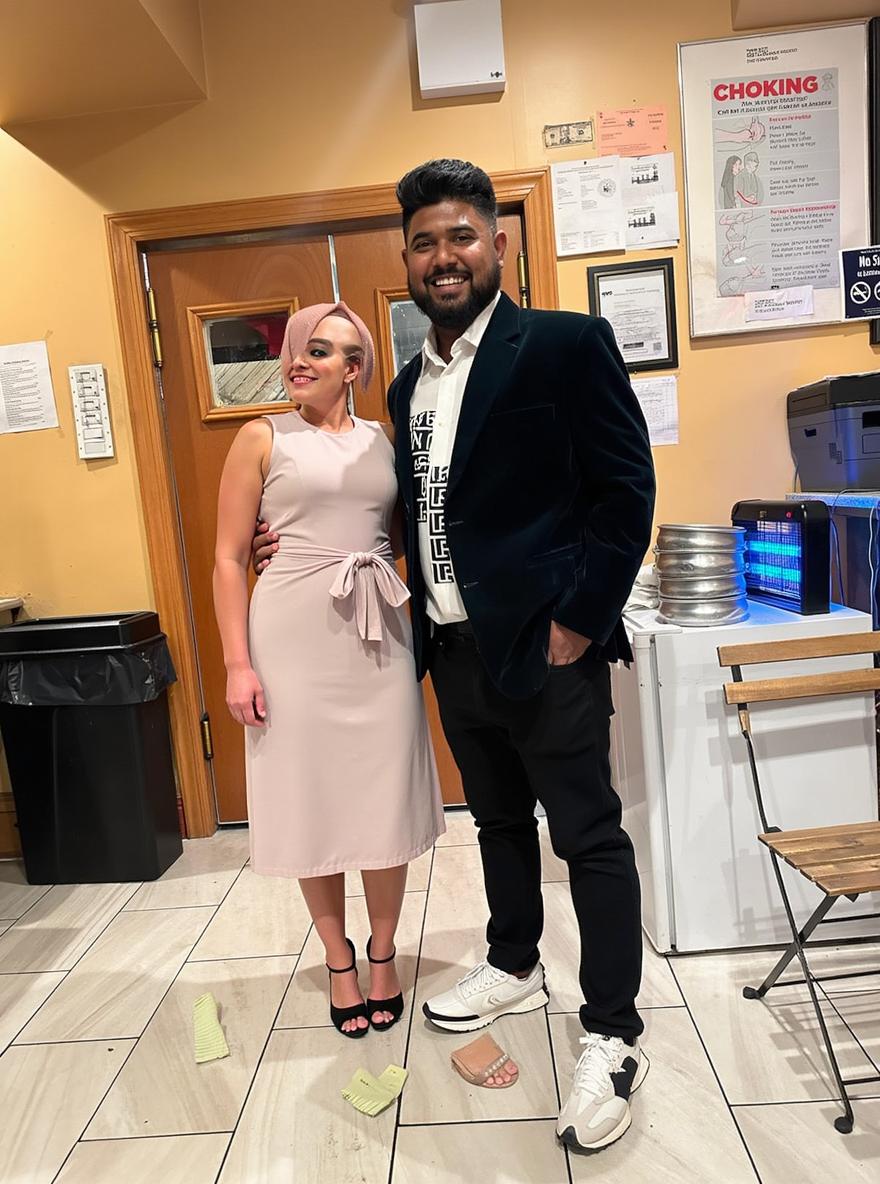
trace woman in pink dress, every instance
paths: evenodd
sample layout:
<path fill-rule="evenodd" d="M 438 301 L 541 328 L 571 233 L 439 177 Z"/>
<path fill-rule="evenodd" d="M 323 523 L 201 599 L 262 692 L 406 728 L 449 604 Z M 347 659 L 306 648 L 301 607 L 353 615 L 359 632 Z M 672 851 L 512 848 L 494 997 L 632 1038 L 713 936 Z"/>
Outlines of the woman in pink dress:
<path fill-rule="evenodd" d="M 300 410 L 247 421 L 231 446 L 220 483 L 213 595 L 227 671 L 227 702 L 232 715 L 246 727 L 246 764 L 252 867 L 258 874 L 296 876 L 326 953 L 333 1024 L 349 1038 L 392 1026 L 402 1015 L 403 1001 L 393 959 L 408 862 L 430 848 L 445 828 L 434 759 L 413 663 L 406 588 L 394 568 L 390 531 L 397 498 L 393 446 L 383 426 L 349 414 L 347 393 L 355 378 L 368 385 L 374 358 L 373 343 L 364 323 L 342 303 L 303 308 L 289 320 L 280 359 L 285 386 Z M 361 871 L 372 932 L 369 944 L 370 986 L 366 1003 L 359 990 L 354 947 L 346 935 L 344 872 Z M 248 603 L 247 577 L 254 521 L 259 515 L 278 535 L 277 550 Z"/>

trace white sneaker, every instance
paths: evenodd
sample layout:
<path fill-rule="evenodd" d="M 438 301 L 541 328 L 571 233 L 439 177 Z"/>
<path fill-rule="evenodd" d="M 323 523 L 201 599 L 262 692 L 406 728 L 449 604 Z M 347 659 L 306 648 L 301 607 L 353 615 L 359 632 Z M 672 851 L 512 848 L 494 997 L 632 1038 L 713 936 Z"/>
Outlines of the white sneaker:
<path fill-rule="evenodd" d="M 561 1141 L 572 1150 L 584 1152 L 600 1150 L 620 1138 L 631 1125 L 629 1095 L 641 1085 L 648 1071 L 649 1061 L 636 1042 L 632 1047 L 622 1039 L 588 1032 L 579 1042 L 585 1047 L 575 1069 L 571 1092 L 560 1112 L 556 1130 Z"/>
<path fill-rule="evenodd" d="M 526 978 L 520 978 L 497 969 L 487 962 L 482 962 L 472 969 L 450 990 L 432 997 L 423 1006 L 423 1013 L 434 1025 L 450 1031 L 461 1032 L 473 1031 L 486 1026 L 504 1015 L 526 1013 L 548 1005 L 549 997 L 545 988 L 543 967 L 539 962 Z"/>

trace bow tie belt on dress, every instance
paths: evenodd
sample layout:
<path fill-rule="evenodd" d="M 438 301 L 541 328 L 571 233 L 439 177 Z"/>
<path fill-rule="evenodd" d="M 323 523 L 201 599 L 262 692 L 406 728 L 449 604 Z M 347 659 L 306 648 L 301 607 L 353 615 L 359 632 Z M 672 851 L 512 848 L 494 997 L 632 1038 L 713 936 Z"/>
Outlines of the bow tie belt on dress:
<path fill-rule="evenodd" d="M 339 571 L 329 591 L 331 597 L 340 602 L 353 602 L 355 619 L 359 635 L 364 641 L 381 642 L 385 636 L 380 599 L 390 606 L 399 608 L 410 598 L 409 590 L 393 565 L 393 552 L 387 543 L 367 552 L 347 552 L 327 547 L 296 548 L 295 558 L 314 561 L 313 571 L 339 564 Z"/>

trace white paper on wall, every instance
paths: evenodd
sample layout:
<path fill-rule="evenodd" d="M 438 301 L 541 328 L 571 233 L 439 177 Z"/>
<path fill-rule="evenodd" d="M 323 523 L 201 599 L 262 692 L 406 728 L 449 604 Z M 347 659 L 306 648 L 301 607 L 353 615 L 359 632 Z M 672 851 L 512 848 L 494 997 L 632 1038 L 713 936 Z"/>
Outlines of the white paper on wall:
<path fill-rule="evenodd" d="M 679 444 L 679 429 L 676 375 L 653 378 L 637 379 L 632 381 L 632 386 L 647 421 L 651 446 Z"/>
<path fill-rule="evenodd" d="M 0 346 L 0 434 L 41 430 L 58 427 L 58 420 L 45 340 Z"/>

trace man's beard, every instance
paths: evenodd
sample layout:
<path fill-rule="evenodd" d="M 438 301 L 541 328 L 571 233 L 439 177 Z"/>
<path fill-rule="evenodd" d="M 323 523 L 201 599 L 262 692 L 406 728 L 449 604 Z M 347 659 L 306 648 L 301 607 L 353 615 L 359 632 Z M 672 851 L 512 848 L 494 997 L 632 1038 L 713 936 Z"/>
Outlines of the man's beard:
<path fill-rule="evenodd" d="M 434 325 L 446 329 L 466 329 L 494 298 L 500 288 L 502 275 L 500 263 L 496 260 L 494 266 L 480 284 L 470 274 L 470 294 L 464 303 L 458 303 L 454 306 L 446 306 L 442 301 L 434 298 L 434 290 L 429 283 L 417 292 L 409 281 L 409 293 L 415 303 Z M 457 274 L 453 271 L 444 274 Z"/>

